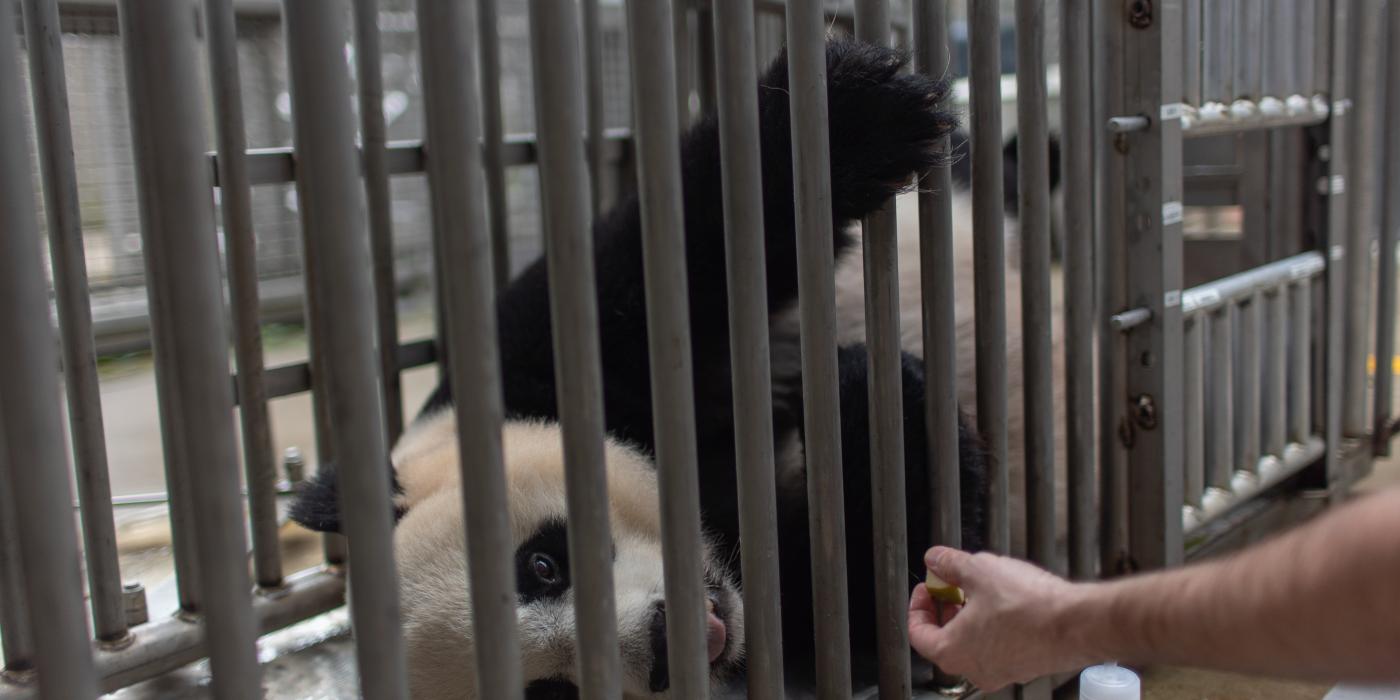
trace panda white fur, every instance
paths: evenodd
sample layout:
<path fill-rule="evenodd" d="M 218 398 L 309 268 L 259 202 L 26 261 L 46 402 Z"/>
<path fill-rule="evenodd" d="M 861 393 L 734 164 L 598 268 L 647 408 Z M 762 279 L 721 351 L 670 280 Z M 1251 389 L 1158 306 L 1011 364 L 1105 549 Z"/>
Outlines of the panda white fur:
<path fill-rule="evenodd" d="M 851 226 L 935 163 L 934 143 L 952 129 L 955 120 L 941 109 L 946 85 L 902 70 L 906 59 L 895 51 L 834 40 L 827 49 L 833 209 L 842 348 L 839 353 L 852 639 L 858 679 L 874 667 L 873 597 L 870 479 L 859 254 Z M 557 424 L 546 274 L 539 260 L 503 291 L 497 305 L 506 411 L 503 440 L 519 604 L 518 614 L 527 699 L 576 698 L 575 641 L 561 439 Z M 613 567 L 625 695 L 632 697 L 665 696 L 667 686 L 659 505 L 655 479 L 637 201 L 631 197 L 595 224 L 595 251 L 603 361 L 608 484 L 616 552 Z M 714 120 L 703 120 L 683 139 L 682 152 L 702 514 L 706 530 L 705 560 L 712 684 L 717 689 L 743 673 L 744 623 L 737 568 L 738 547 L 718 136 Z M 400 517 L 395 535 L 411 690 L 416 698 L 475 698 L 474 659 L 457 442 L 446 380 L 392 452 L 394 497 Z M 784 56 L 760 80 L 768 297 L 772 334 L 775 444 L 781 473 L 778 508 L 785 656 L 792 680 L 811 672 L 812 613 L 805 491 L 801 471 L 801 376 L 789 315 L 796 295 L 790 134 Z M 901 301 L 907 349 L 903 366 L 911 577 L 920 576 L 925 527 L 931 517 L 925 461 L 916 238 L 901 236 Z M 985 525 L 986 455 L 966 419 L 960 432 L 964 544 L 977 548 Z M 292 518 L 314 530 L 340 530 L 334 465 L 324 465 L 296 502 Z M 971 411 L 971 309 L 959 315 L 960 399 Z M 959 233 L 957 270 L 971 270 L 969 237 Z M 1009 337 L 1010 368 L 1018 369 L 1019 341 Z M 901 205 L 901 230 L 915 231 Z M 970 299 L 970 288 L 959 279 L 959 298 Z M 1007 328 L 1019 329 L 1019 316 L 1012 314 Z"/>

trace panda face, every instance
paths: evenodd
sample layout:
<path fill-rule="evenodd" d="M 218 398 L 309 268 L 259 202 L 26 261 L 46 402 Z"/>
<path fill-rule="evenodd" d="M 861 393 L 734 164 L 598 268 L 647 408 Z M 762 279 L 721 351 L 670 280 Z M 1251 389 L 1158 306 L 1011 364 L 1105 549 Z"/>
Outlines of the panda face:
<path fill-rule="evenodd" d="M 393 459 L 400 488 L 397 505 L 404 511 L 395 535 L 410 683 L 414 698 L 473 698 L 476 641 L 472 631 L 455 419 L 449 410 L 420 419 L 395 448 Z M 570 561 L 560 430 L 556 424 L 509 422 L 502 429 L 516 580 L 518 633 L 528 698 L 576 697 L 576 657 L 573 572 L 581 563 Z M 659 504 L 654 465 L 641 453 L 609 440 L 605 447 L 613 540 L 612 561 L 624 690 L 629 697 L 663 696 L 668 687 Z M 738 586 L 708 545 L 704 551 L 712 679 L 717 686 L 735 668 L 743 653 L 743 618 Z"/>

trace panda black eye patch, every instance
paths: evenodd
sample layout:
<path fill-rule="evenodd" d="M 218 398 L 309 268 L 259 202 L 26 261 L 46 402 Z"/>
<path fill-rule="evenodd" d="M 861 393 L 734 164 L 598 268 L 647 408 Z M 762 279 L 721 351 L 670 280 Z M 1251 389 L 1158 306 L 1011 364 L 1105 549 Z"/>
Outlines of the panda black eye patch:
<path fill-rule="evenodd" d="M 567 524 L 562 520 L 548 520 L 543 522 L 531 536 L 517 548 L 515 555 L 517 590 L 521 603 L 560 597 L 569 589 L 571 584 L 567 540 Z"/>

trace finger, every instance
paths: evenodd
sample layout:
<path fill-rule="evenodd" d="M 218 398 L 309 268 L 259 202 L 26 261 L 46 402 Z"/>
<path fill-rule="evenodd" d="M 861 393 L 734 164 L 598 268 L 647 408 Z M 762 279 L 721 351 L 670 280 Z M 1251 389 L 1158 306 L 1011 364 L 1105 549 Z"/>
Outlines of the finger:
<path fill-rule="evenodd" d="M 967 588 L 969 570 L 974 566 L 972 562 L 972 555 L 966 552 L 948 547 L 938 546 L 929 549 L 925 556 L 925 566 L 937 576 L 952 585 Z"/>

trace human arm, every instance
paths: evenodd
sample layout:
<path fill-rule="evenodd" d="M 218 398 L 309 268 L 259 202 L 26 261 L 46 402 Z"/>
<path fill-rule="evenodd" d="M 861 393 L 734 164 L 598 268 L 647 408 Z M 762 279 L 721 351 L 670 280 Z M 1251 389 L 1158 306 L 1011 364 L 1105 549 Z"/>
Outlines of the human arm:
<path fill-rule="evenodd" d="M 1269 541 L 1227 557 L 1172 570 L 1099 583 L 1072 584 L 1027 563 L 989 554 L 973 555 L 941 547 L 930 550 L 925 561 L 936 575 L 965 589 L 968 604 L 949 611 L 952 619 L 941 626 L 927 592 L 920 585 L 910 600 L 909 632 L 914 649 L 950 673 L 964 676 L 984 690 L 1113 659 L 1132 664 L 1169 664 L 1313 679 L 1370 681 L 1400 679 L 1400 488 L 1358 500 Z"/>

